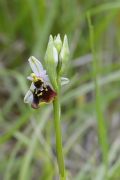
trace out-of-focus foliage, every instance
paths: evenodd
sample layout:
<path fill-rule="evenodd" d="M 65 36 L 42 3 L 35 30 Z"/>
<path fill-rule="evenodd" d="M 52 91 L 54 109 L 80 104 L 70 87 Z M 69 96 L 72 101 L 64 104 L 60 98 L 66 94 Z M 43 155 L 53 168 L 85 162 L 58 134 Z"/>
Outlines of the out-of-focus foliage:
<path fill-rule="evenodd" d="M 69 67 L 66 67 L 65 75 L 71 79 L 70 83 L 62 89 L 61 101 L 62 105 L 62 118 L 63 142 L 65 157 L 65 161 L 68 177 L 73 180 L 120 180 L 120 128 L 120 63 L 120 1 L 91 0 L 45 0 L 1 0 L 0 3 L 0 136 L 0 179 L 9 180 L 33 180 L 49 180 L 58 179 L 57 174 L 58 171 L 56 162 L 54 126 L 52 112 L 52 105 L 47 105 L 42 107 L 38 110 L 33 110 L 23 102 L 24 95 L 30 85 L 26 78 L 30 71 L 27 60 L 29 56 L 34 55 L 44 63 L 44 55 L 48 38 L 50 34 L 55 35 L 60 33 L 62 38 L 66 33 L 68 36 L 70 47 L 71 58 L 69 62 Z M 90 27 L 88 26 L 87 15 L 88 10 L 90 14 L 90 19 L 93 26 L 92 41 L 90 44 Z"/>

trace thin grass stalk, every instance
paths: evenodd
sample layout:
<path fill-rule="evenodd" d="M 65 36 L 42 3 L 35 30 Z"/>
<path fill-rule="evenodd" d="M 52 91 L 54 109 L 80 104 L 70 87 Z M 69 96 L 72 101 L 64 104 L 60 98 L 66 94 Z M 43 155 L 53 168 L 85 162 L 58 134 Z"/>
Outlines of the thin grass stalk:
<path fill-rule="evenodd" d="M 103 116 L 101 104 L 101 98 L 102 98 L 101 96 L 100 89 L 98 81 L 99 77 L 98 78 L 99 74 L 99 71 L 97 59 L 94 43 L 94 32 L 93 25 L 92 25 L 90 13 L 88 11 L 87 16 L 89 29 L 90 37 L 90 43 L 91 49 L 93 56 L 93 70 L 95 89 L 95 101 L 96 111 L 98 126 L 98 133 L 99 141 L 101 148 L 102 155 L 103 161 L 103 163 L 105 167 L 105 172 L 104 176 L 106 180 L 107 180 L 108 163 L 108 144 L 107 129 L 104 117 Z"/>

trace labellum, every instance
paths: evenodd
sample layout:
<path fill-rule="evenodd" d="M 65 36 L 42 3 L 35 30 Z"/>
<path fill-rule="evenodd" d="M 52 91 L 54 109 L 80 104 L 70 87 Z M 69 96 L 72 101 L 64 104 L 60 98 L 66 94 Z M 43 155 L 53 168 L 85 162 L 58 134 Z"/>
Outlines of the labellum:
<path fill-rule="evenodd" d="M 33 92 L 33 101 L 31 105 L 31 107 L 35 109 L 39 108 L 41 103 L 49 103 L 54 100 L 55 96 L 57 95 L 55 91 L 48 85 L 47 85 L 43 82 L 41 78 L 37 78 L 39 79 L 35 82 L 34 83 L 35 88 Z"/>

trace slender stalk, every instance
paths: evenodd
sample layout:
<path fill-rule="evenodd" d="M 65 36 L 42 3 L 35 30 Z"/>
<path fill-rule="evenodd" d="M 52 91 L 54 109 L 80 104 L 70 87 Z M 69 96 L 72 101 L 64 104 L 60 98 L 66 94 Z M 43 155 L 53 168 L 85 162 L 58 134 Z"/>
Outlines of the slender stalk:
<path fill-rule="evenodd" d="M 59 172 L 60 176 L 60 180 L 66 180 L 65 168 L 64 161 L 63 151 L 62 144 L 62 135 L 61 128 L 60 119 L 61 113 L 60 102 L 60 98 L 59 93 L 60 95 L 59 78 L 58 81 L 58 88 L 59 86 L 57 93 L 57 95 L 54 101 L 53 101 L 54 117 L 55 130 L 56 136 L 56 149 L 57 157 Z"/>

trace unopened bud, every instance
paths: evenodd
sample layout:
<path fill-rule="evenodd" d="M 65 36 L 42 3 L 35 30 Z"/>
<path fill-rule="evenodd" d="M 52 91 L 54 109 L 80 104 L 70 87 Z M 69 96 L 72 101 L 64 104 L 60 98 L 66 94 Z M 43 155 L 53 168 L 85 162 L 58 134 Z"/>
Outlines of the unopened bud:
<path fill-rule="evenodd" d="M 54 42 L 56 48 L 58 52 L 58 55 L 60 53 L 62 46 L 62 41 L 60 35 L 58 33 L 57 37 L 53 38 L 55 39 Z"/>
<path fill-rule="evenodd" d="M 67 36 L 65 35 L 64 37 L 63 44 L 60 54 L 60 58 L 62 61 L 63 64 L 65 60 L 65 63 L 69 58 L 69 53 L 70 55 L 69 49 Z"/>

